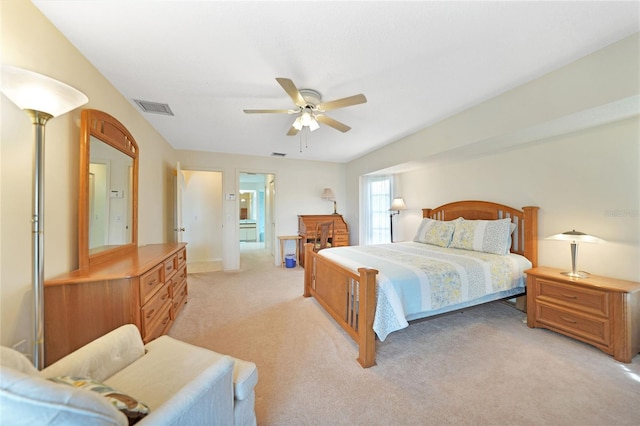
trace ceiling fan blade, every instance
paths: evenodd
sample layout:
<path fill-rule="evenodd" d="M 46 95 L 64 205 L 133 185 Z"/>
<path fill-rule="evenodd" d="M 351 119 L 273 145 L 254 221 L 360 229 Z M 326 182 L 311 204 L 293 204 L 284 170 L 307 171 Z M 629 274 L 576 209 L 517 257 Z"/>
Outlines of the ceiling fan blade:
<path fill-rule="evenodd" d="M 287 133 L 287 136 L 293 136 L 297 134 L 298 133 L 298 129 L 297 129 L 293 126 L 291 126 L 291 127 Z"/>
<path fill-rule="evenodd" d="M 285 78 L 275 78 L 278 82 L 298 107 L 299 106 L 304 107 L 306 104 L 306 102 L 292 80 Z"/>
<path fill-rule="evenodd" d="M 363 94 L 359 94 L 348 97 L 336 100 L 323 103 L 317 106 L 317 109 L 325 111 L 341 108 L 345 107 L 360 104 L 368 102 L 366 98 Z"/>
<path fill-rule="evenodd" d="M 296 112 L 297 111 L 281 109 L 277 110 L 267 109 L 244 109 L 243 111 L 248 114 L 257 113 L 273 113 L 292 114 Z"/>
<path fill-rule="evenodd" d="M 325 115 L 316 115 L 316 120 L 320 122 L 336 129 L 344 133 L 348 131 L 352 128 L 344 124 Z"/>

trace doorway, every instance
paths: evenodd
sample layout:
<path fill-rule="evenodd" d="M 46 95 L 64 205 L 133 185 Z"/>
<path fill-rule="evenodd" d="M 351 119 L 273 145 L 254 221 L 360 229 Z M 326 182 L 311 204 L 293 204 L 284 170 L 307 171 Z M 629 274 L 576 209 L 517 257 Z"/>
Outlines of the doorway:
<path fill-rule="evenodd" d="M 273 255 L 274 221 L 274 215 L 273 211 L 275 192 L 275 175 L 264 173 L 239 172 L 239 229 L 240 253 L 257 250 L 266 250 Z"/>

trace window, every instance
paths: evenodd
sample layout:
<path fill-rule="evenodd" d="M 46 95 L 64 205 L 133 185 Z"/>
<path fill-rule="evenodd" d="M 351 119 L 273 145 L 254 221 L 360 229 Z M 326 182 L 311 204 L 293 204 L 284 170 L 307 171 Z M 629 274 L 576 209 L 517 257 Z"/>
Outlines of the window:
<path fill-rule="evenodd" d="M 363 177 L 363 209 L 362 213 L 363 235 L 363 244 L 369 244 L 390 243 L 390 231 L 389 208 L 391 205 L 392 199 L 393 177 L 388 175 L 376 175 Z"/>

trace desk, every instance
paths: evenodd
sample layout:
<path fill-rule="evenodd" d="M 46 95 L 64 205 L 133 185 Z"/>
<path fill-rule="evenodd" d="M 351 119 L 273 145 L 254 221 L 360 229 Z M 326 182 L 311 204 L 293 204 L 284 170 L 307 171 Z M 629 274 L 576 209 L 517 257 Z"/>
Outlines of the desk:
<path fill-rule="evenodd" d="M 280 243 L 280 249 L 281 267 L 285 267 L 284 247 L 287 240 L 295 240 L 296 257 L 295 258 L 296 262 L 296 266 L 299 265 L 299 246 L 298 242 L 302 237 L 298 235 L 292 235 L 290 236 L 278 236 Z"/>

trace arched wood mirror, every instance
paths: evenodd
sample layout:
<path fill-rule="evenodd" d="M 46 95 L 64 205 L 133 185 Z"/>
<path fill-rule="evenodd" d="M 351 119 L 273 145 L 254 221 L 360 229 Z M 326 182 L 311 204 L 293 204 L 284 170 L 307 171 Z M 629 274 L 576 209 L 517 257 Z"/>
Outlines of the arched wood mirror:
<path fill-rule="evenodd" d="M 81 112 L 81 127 L 78 224 L 79 252 L 79 268 L 83 269 L 102 262 L 137 246 L 138 161 L 138 145 L 125 126 L 109 114 L 98 110 L 86 109 Z"/>

